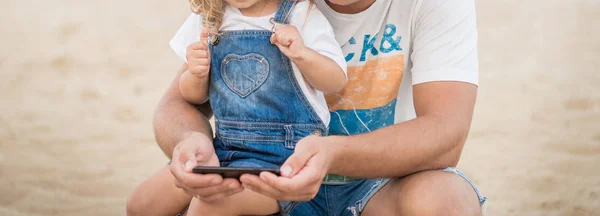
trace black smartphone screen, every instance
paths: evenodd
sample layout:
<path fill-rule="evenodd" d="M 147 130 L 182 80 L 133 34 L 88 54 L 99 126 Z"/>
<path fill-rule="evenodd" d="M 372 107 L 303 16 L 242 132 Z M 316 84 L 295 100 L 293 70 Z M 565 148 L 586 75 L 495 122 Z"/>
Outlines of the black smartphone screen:
<path fill-rule="evenodd" d="M 192 169 L 193 173 L 202 174 L 218 174 L 225 178 L 234 178 L 238 179 L 243 174 L 249 174 L 258 175 L 264 171 L 273 173 L 279 176 L 280 172 L 278 168 L 277 169 L 263 168 L 254 168 L 232 167 L 225 167 L 203 166 L 197 166 Z"/>

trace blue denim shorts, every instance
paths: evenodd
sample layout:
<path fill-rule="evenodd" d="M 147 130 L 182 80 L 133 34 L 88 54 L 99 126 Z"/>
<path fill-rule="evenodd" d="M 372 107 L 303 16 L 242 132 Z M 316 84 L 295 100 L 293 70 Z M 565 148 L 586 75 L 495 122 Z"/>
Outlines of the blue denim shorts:
<path fill-rule="evenodd" d="M 341 185 L 322 185 L 317 195 L 313 200 L 305 202 L 296 202 L 280 201 L 281 212 L 280 213 L 281 216 L 310 216 L 321 215 L 325 216 L 329 215 L 350 216 L 356 216 L 361 214 L 369 200 L 382 188 L 391 180 L 389 179 L 364 179 Z M 467 181 L 473 188 L 482 206 L 486 202 L 487 198 L 483 196 L 472 180 L 459 170 L 453 167 L 450 167 L 442 170 L 442 171 L 455 173 Z"/>
<path fill-rule="evenodd" d="M 322 185 L 317 195 L 313 200 L 305 202 L 301 202 L 279 201 L 281 212 L 275 215 L 288 216 L 300 216 L 329 215 L 352 216 L 360 215 L 365 208 L 369 200 L 382 188 L 391 180 L 389 179 L 364 179 L 341 185 Z M 442 171 L 455 173 L 467 181 L 472 187 L 478 197 L 479 201 L 483 208 L 487 200 L 469 177 L 458 169 L 453 167 L 449 167 L 442 170 Z M 182 216 L 188 208 L 186 208 L 176 216 Z"/>

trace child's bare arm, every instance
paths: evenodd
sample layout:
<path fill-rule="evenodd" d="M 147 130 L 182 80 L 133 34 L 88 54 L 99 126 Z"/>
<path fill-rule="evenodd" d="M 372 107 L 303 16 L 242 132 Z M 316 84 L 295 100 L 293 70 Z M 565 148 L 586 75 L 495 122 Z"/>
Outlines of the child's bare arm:
<path fill-rule="evenodd" d="M 200 77 L 193 74 L 188 70 L 181 75 L 179 85 L 181 93 L 184 99 L 190 103 L 196 104 L 200 104 L 205 103 L 208 99 L 209 84 L 209 80 L 208 75 L 204 77 Z"/>
<path fill-rule="evenodd" d="M 346 83 L 346 78 L 344 73 L 337 63 L 328 57 L 322 55 L 309 48 L 305 52 L 297 58 L 291 58 L 292 60 L 300 70 L 308 82 L 317 90 L 327 93 L 333 93 L 341 91 Z"/>
<path fill-rule="evenodd" d="M 310 48 L 306 47 L 296 27 L 291 25 L 285 25 L 283 26 L 278 26 L 275 30 L 275 32 L 271 38 L 271 42 L 278 46 L 281 51 L 300 69 L 306 80 L 310 83 L 313 88 L 326 93 L 331 93 L 340 91 L 346 83 L 346 77 L 342 69 L 337 63 L 328 57 L 320 54 Z"/>
<path fill-rule="evenodd" d="M 179 85 L 181 94 L 186 101 L 196 104 L 202 104 L 208 100 L 210 63 L 210 54 L 207 43 L 208 39 L 208 30 L 203 29 L 199 41 L 188 46 L 186 53 L 186 57 L 188 65 L 188 70 L 181 75 Z"/>

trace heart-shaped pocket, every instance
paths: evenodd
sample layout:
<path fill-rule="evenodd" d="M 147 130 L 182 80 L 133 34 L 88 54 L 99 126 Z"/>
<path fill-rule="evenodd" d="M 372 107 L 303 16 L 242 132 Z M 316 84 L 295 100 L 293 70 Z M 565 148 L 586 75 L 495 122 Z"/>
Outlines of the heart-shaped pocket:
<path fill-rule="evenodd" d="M 242 56 L 234 54 L 228 54 L 223 60 L 221 64 L 221 75 L 224 82 L 228 87 L 231 90 L 239 96 L 245 98 L 260 87 L 266 80 L 269 74 L 269 64 L 266 58 L 258 54 L 247 54 Z"/>

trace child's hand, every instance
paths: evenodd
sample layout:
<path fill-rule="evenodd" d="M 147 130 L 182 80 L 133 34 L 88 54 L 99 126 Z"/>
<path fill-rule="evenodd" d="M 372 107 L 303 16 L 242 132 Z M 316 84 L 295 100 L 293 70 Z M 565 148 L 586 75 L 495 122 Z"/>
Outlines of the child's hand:
<path fill-rule="evenodd" d="M 210 69 L 210 53 L 208 47 L 208 29 L 204 28 L 201 32 L 200 39 L 198 42 L 192 44 L 187 47 L 186 57 L 188 65 L 188 72 L 200 78 L 204 78 L 208 77 Z"/>
<path fill-rule="evenodd" d="M 274 32 L 271 37 L 271 43 L 277 45 L 281 52 L 285 55 L 291 59 L 297 59 L 302 57 L 307 47 L 305 46 L 303 41 L 298 30 L 295 26 L 291 25 L 282 25 L 275 27 Z"/>

